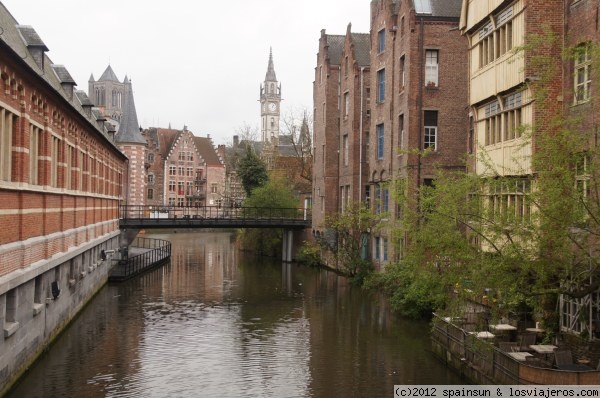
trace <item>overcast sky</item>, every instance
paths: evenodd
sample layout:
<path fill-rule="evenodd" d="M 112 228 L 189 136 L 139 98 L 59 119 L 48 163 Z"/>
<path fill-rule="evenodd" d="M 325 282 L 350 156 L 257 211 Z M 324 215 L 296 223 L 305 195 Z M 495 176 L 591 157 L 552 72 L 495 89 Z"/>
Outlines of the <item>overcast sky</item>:
<path fill-rule="evenodd" d="M 110 63 L 121 82 L 126 75 L 132 80 L 138 117 L 142 127 L 169 127 L 180 129 L 185 125 L 196 135 L 210 134 L 216 144 L 229 143 L 236 130 L 245 123 L 258 127 L 260 118 L 259 88 L 267 69 L 269 49 L 272 45 L 276 75 L 282 86 L 282 114 L 312 109 L 312 88 L 320 30 L 324 28 L 328 34 L 345 34 L 347 25 L 351 21 L 353 32 L 369 32 L 370 0 L 229 0 L 225 1 L 183 0 L 105 0 L 98 2 L 75 0 L 1 0 L 20 24 L 33 26 L 49 49 L 48 54 L 53 63 L 65 65 L 77 83 L 77 89 L 88 91 L 88 81 L 91 74 L 98 79 Z"/>

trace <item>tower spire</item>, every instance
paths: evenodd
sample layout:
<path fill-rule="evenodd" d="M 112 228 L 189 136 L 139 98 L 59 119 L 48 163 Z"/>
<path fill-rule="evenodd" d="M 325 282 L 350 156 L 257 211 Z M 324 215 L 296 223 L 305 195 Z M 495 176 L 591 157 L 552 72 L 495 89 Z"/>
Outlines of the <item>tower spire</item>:
<path fill-rule="evenodd" d="M 265 77 L 265 81 L 277 81 L 276 75 L 274 69 L 273 56 L 272 51 L 272 47 L 270 47 L 270 51 L 267 72 Z"/>

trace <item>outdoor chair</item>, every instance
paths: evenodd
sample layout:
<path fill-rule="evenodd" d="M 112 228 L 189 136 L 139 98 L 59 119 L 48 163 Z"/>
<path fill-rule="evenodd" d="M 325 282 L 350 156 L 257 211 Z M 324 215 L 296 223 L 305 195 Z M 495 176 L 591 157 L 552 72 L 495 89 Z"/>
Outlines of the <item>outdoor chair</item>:
<path fill-rule="evenodd" d="M 535 333 L 526 333 L 521 335 L 519 346 L 519 350 L 522 351 L 532 352 L 533 351 L 530 347 L 530 345 L 534 345 L 536 342 L 536 337 Z"/>
<path fill-rule="evenodd" d="M 563 370 L 579 371 L 592 370 L 589 366 L 582 364 L 575 364 L 573 361 L 572 352 L 569 350 L 558 350 L 554 352 L 555 362 L 557 368 Z"/>
<path fill-rule="evenodd" d="M 498 342 L 498 346 L 501 352 L 518 352 L 519 347 L 517 342 L 506 342 L 500 341 L 502 342 Z"/>

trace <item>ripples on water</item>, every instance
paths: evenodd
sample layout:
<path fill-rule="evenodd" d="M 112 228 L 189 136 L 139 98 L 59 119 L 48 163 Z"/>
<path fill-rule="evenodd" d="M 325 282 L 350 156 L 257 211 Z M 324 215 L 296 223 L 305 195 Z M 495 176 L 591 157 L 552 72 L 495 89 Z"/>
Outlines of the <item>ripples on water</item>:
<path fill-rule="evenodd" d="M 167 236 L 174 242 L 172 264 L 125 283 L 106 287 L 57 341 L 48 354 L 41 358 L 9 397 L 368 397 L 393 396 L 393 384 L 449 384 L 462 382 L 434 358 L 428 351 L 427 324 L 397 319 L 388 313 L 386 306 L 348 286 L 344 279 L 324 271 L 280 264 L 267 260 L 238 258 L 228 233 L 187 233 Z"/>

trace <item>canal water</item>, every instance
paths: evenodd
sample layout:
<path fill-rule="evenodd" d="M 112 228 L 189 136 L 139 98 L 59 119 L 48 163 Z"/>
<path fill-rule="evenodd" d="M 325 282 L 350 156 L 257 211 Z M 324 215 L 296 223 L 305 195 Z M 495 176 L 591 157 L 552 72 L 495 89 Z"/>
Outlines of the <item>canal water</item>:
<path fill-rule="evenodd" d="M 349 285 L 346 279 L 327 271 L 280 263 L 271 259 L 257 258 L 235 250 L 235 237 L 228 233 L 196 232 L 146 236 L 172 240 L 173 255 L 171 263 L 128 282 L 106 286 L 100 292 L 7 397 L 375 397 L 392 397 L 394 384 L 457 384 L 465 382 L 430 354 L 429 324 L 400 318 L 392 314 L 385 302 Z"/>

